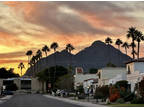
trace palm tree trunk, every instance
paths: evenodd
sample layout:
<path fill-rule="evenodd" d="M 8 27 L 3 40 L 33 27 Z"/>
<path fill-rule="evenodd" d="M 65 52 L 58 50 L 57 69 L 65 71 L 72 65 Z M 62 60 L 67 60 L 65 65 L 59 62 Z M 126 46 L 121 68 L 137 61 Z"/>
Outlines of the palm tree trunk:
<path fill-rule="evenodd" d="M 22 67 L 21 69 L 21 77 L 22 75 Z"/>
<path fill-rule="evenodd" d="M 125 46 L 125 50 L 127 56 L 127 48 Z"/>
<path fill-rule="evenodd" d="M 138 52 L 137 57 L 137 59 L 139 59 L 139 55 L 140 51 L 139 53 L 140 46 L 140 42 L 138 42 L 138 49 L 137 54 Z"/>
<path fill-rule="evenodd" d="M 134 51 L 134 46 L 132 46 L 132 52 L 135 52 Z M 133 53 L 133 59 L 135 59 L 135 54 Z M 134 45 L 134 40 L 132 41 L 133 43 Z"/>

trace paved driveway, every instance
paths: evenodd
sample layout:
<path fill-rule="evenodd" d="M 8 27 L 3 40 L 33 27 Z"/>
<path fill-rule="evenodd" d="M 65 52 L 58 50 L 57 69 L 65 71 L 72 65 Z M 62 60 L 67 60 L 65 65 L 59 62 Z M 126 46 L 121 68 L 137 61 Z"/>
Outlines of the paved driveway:
<path fill-rule="evenodd" d="M 18 94 L 20 95 L 16 95 L 11 98 L 5 102 L 1 104 L 0 103 L 0 107 L 79 107 L 81 106 L 73 104 L 66 102 L 64 102 L 59 100 L 48 98 L 45 97 L 40 94 Z"/>

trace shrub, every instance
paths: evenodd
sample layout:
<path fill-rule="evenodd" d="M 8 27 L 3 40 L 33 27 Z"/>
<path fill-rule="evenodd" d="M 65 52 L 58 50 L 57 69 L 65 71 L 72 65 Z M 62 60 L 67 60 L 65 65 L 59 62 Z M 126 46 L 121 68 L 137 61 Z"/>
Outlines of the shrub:
<path fill-rule="evenodd" d="M 116 103 L 123 104 L 121 103 L 125 103 L 125 102 L 123 98 L 120 98 L 116 100 Z"/>
<path fill-rule="evenodd" d="M 131 104 L 144 104 L 144 99 L 142 98 L 137 98 L 135 97 L 131 102 Z"/>
<path fill-rule="evenodd" d="M 78 94 L 78 99 L 85 99 L 85 95 L 84 94 L 80 94 L 79 96 Z"/>
<path fill-rule="evenodd" d="M 128 88 L 128 81 L 124 80 L 116 82 L 115 87 L 117 88 L 121 87 Z"/>
<path fill-rule="evenodd" d="M 98 93 L 95 93 L 94 98 L 95 99 L 101 99 L 105 96 L 100 92 L 96 92 Z"/>

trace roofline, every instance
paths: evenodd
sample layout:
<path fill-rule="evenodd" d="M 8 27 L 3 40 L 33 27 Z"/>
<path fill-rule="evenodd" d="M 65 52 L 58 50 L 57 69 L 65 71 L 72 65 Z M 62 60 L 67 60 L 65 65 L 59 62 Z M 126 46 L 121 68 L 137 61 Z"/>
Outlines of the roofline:
<path fill-rule="evenodd" d="M 133 60 L 126 62 L 124 63 L 127 64 L 134 62 L 144 62 L 144 60 L 136 59 L 137 60 Z"/>

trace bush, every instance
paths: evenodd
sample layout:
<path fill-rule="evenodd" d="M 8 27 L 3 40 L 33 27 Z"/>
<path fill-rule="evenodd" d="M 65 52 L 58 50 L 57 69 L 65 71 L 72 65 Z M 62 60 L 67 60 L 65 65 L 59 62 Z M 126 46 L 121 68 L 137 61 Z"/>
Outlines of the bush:
<path fill-rule="evenodd" d="M 128 81 L 124 80 L 116 82 L 115 87 L 117 88 L 121 87 L 128 88 Z"/>
<path fill-rule="evenodd" d="M 85 99 L 85 95 L 84 94 L 80 94 L 79 96 L 78 94 L 78 99 Z"/>
<path fill-rule="evenodd" d="M 135 97 L 131 102 L 131 104 L 144 104 L 144 99 L 142 98 L 137 98 Z"/>
<path fill-rule="evenodd" d="M 98 93 L 95 93 L 94 98 L 95 99 L 103 99 L 104 95 L 100 92 L 96 92 Z"/>
<path fill-rule="evenodd" d="M 116 103 L 122 104 L 125 103 L 125 102 L 123 98 L 120 98 L 116 100 Z"/>

